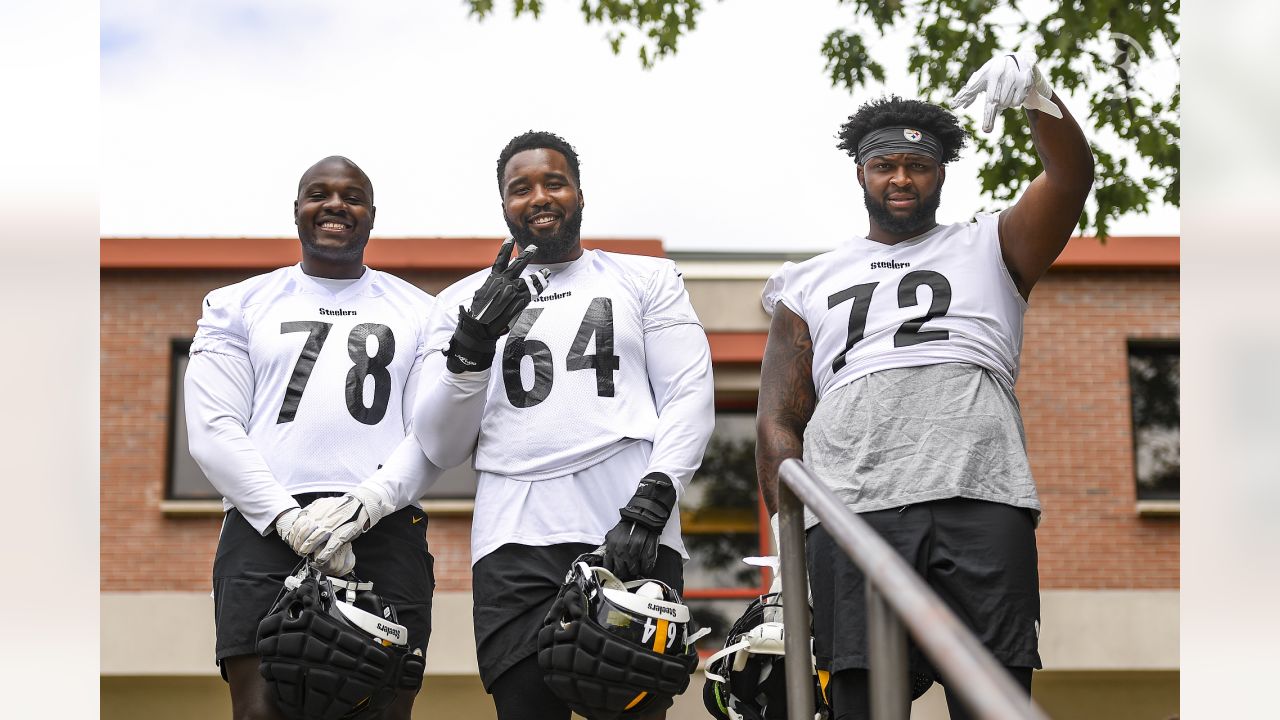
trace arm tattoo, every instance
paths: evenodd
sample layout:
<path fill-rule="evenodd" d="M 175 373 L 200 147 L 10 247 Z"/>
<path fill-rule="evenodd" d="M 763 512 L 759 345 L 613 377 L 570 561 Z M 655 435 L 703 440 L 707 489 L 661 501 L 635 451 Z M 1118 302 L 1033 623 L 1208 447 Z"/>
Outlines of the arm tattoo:
<path fill-rule="evenodd" d="M 760 492 L 770 513 L 777 513 L 778 467 L 784 459 L 802 457 L 804 431 L 813 413 L 817 400 L 811 374 L 813 349 L 808 327 L 804 320 L 779 303 L 773 316 L 761 369 L 761 381 L 756 423 L 757 433 L 756 464 Z"/>

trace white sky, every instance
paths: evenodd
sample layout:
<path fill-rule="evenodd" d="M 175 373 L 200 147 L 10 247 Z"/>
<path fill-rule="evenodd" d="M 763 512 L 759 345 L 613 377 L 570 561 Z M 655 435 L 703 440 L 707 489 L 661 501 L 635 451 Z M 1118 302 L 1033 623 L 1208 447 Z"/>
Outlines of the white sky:
<path fill-rule="evenodd" d="M 614 57 L 601 26 L 584 24 L 576 2 L 549 0 L 541 20 L 509 18 L 511 2 L 499 1 L 496 13 L 483 23 L 470 19 L 462 1 L 394 0 L 353 4 L 321 0 L 248 1 L 102 0 L 102 138 L 101 233 L 107 236 L 292 236 L 291 205 L 298 175 L 325 154 L 346 154 L 363 167 L 374 181 L 379 212 L 374 236 L 497 236 L 505 233 L 494 176 L 496 155 L 509 138 L 528 129 L 546 129 L 566 137 L 581 154 L 585 235 L 599 237 L 658 237 L 674 250 L 821 250 L 867 228 L 852 160 L 835 148 L 834 132 L 863 99 L 830 87 L 819 49 L 828 31 L 849 24 L 851 13 L 836 2 L 788 3 L 784 18 L 768 0 L 708 2 L 697 29 L 682 40 L 679 52 L 650 71 L 641 70 L 632 43 Z M 954 222 L 988 206 L 978 197 L 975 162 L 971 152 L 949 169 L 939 218 Z M 1112 227 L 1113 234 L 1179 234 L 1178 210 L 1162 206 L 1150 215 L 1126 218 Z M 903 72 L 893 72 L 893 42 L 881 42 L 891 90 L 910 97 L 916 88 Z"/>

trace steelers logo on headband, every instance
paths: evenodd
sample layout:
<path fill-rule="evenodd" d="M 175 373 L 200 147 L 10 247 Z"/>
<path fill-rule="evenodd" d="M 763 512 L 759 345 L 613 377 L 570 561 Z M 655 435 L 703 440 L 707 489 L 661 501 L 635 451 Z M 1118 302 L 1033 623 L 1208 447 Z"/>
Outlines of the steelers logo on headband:
<path fill-rule="evenodd" d="M 890 126 L 869 132 L 859 142 L 856 155 L 856 162 L 860 165 L 865 164 L 869 158 L 900 153 L 911 153 L 929 156 L 938 162 L 942 163 L 942 147 L 939 141 L 931 134 L 918 129 L 904 126 Z"/>

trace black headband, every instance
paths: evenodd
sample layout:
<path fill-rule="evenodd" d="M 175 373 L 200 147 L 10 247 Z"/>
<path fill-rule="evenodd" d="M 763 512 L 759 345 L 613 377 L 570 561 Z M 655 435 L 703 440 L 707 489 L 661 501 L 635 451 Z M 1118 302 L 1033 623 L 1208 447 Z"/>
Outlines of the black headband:
<path fill-rule="evenodd" d="M 869 132 L 859 141 L 855 160 L 860 166 L 873 157 L 899 153 L 911 153 L 929 156 L 938 162 L 942 163 L 942 146 L 935 137 L 918 129 L 902 126 L 889 126 Z"/>

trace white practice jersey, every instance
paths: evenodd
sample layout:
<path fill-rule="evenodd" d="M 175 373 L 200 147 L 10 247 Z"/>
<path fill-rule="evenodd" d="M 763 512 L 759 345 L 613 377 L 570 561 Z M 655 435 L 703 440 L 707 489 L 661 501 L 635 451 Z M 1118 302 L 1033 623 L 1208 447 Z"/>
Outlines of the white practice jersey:
<path fill-rule="evenodd" d="M 677 325 L 700 325 L 675 266 L 670 260 L 586 250 L 578 260 L 553 266 L 548 288 L 526 308 L 499 344 L 490 378 L 475 458 L 475 469 L 533 482 L 573 473 L 597 463 L 622 449 L 628 441 L 654 440 L 659 418 L 651 385 L 644 336 Z M 455 328 L 457 307 L 467 304 L 489 273 L 488 268 L 458 282 L 441 293 L 431 336 L 431 349 L 444 349 Z M 703 347 L 663 347 L 662 352 L 675 356 L 685 352 L 692 359 L 707 350 Z M 531 265 L 529 273 L 545 266 Z"/>
<path fill-rule="evenodd" d="M 771 315 L 779 301 L 806 322 L 813 344 L 812 379 L 819 398 L 859 378 L 880 370 L 954 362 L 975 364 L 991 371 L 1011 392 L 1018 375 L 1024 315 L 1027 308 L 1003 262 L 996 214 L 979 214 L 973 222 L 943 225 L 908 241 L 889 246 L 860 236 L 836 249 L 798 264 L 787 263 L 768 280 L 762 295 L 763 307 Z"/>
<path fill-rule="evenodd" d="M 286 494 L 348 490 L 375 474 L 406 438 L 413 398 L 405 398 L 406 385 L 416 372 L 425 351 L 426 323 L 435 301 L 429 294 L 394 276 L 367 268 L 359 280 L 335 293 L 303 273 L 298 264 L 212 291 L 206 296 L 191 350 L 190 373 L 203 373 L 197 407 L 188 396 L 189 425 L 194 433 L 231 435 L 242 429 L 268 467 L 270 476 Z M 274 517 L 270 496 L 277 490 L 233 465 L 200 463 L 215 486 L 260 529 Z"/>

